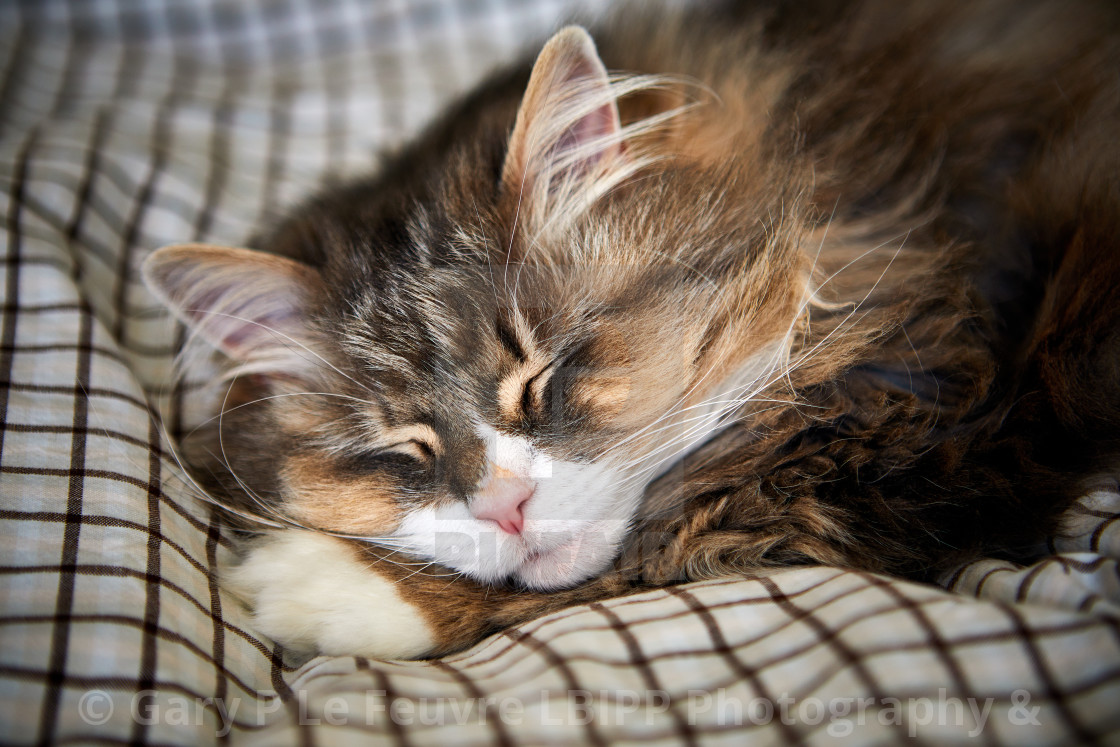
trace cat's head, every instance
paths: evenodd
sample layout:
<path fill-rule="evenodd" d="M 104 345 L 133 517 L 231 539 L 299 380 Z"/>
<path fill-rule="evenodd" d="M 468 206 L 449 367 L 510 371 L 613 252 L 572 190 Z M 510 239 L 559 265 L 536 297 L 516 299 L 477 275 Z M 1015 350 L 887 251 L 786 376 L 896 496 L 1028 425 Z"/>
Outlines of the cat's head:
<path fill-rule="evenodd" d="M 618 96 L 655 87 L 658 81 L 630 78 L 611 82 L 586 31 L 569 27 L 548 41 L 521 92 L 508 103 L 493 95 L 489 113 L 459 124 L 459 137 L 437 133 L 379 181 L 347 187 L 316 200 L 265 239 L 267 252 L 188 244 L 155 252 L 143 268 L 148 284 L 198 335 L 227 354 L 243 390 L 223 419 L 221 452 L 236 485 L 290 523 L 371 539 L 484 581 L 509 581 L 544 590 L 572 585 L 607 568 L 639 511 L 643 490 L 673 459 L 714 433 L 742 400 L 758 394 L 781 373 L 806 300 L 807 271 L 797 253 L 747 207 L 729 203 L 751 193 L 722 183 L 730 172 L 679 163 L 647 136 L 665 117 L 620 122 Z"/>

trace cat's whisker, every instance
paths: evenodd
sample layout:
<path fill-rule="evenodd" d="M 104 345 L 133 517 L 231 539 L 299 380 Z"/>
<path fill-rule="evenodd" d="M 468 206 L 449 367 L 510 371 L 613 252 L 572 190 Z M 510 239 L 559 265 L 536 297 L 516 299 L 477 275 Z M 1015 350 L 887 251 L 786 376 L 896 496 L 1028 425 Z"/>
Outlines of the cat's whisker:
<path fill-rule="evenodd" d="M 274 400 L 292 397 L 314 396 L 330 397 L 349 400 L 368 407 L 374 404 L 366 400 L 334 392 L 312 391 L 288 392 L 264 396 L 224 409 L 223 412 L 230 413 L 251 406 Z M 219 419 L 219 415 L 215 415 L 200 422 L 190 431 L 185 434 L 184 438 L 189 438 L 203 428 Z"/>
<path fill-rule="evenodd" d="M 405 576 L 394 583 L 400 583 L 419 575 L 428 578 L 457 578 L 461 576 L 460 572 L 451 571 L 444 573 L 428 573 L 423 569 L 438 565 L 432 562 L 422 562 L 412 563 L 396 560 L 386 555 L 379 555 L 364 566 L 366 570 L 372 571 L 380 564 L 386 562 L 403 569 L 408 570 L 413 566 L 420 566 L 412 570 Z"/>
<path fill-rule="evenodd" d="M 284 528 L 289 525 L 282 520 L 278 521 L 266 518 L 240 509 L 216 498 L 199 483 L 185 463 L 163 421 L 153 407 L 149 412 L 149 416 L 156 428 L 160 441 L 178 469 L 170 471 L 169 475 L 180 480 L 193 498 L 212 505 L 251 523 L 271 528 Z M 172 369 L 179 372 L 179 376 L 167 386 L 177 385 L 185 369 L 175 365 Z M 177 363 L 185 351 L 180 349 L 173 360 Z"/>
<path fill-rule="evenodd" d="M 747 403 L 778 403 L 793 406 L 800 404 L 796 400 L 780 399 L 769 397 L 761 398 L 753 396 L 754 392 L 765 391 L 766 385 L 753 388 L 750 393 L 742 395 L 735 395 L 733 390 L 724 394 L 720 397 L 690 406 L 677 411 L 678 415 L 694 410 L 700 409 L 714 405 L 722 406 L 725 411 L 737 409 Z M 690 417 L 682 421 L 675 422 L 644 434 L 648 436 L 665 430 L 669 430 L 683 423 L 712 417 L 711 413 Z M 611 449 L 617 448 L 612 444 Z M 754 386 L 751 384 L 744 387 Z"/>
<path fill-rule="evenodd" d="M 364 390 L 373 393 L 366 385 L 342 371 L 321 355 L 302 342 L 274 328 L 259 321 L 235 315 L 207 309 L 186 309 L 191 313 L 218 316 L 237 321 L 263 329 L 284 342 L 284 346 L 296 353 L 296 348 L 311 355 L 314 360 L 305 358 L 309 362 L 317 361 L 323 365 Z M 231 379 L 251 373 L 267 372 L 273 370 L 269 361 L 263 361 L 270 366 L 262 372 L 261 368 L 262 362 L 250 361 L 234 367 L 224 374 L 224 378 Z M 302 353 L 297 353 L 302 357 Z"/>
<path fill-rule="evenodd" d="M 656 461 L 659 465 L 670 459 L 678 457 L 683 451 L 698 445 L 703 442 L 705 438 L 693 438 L 697 434 L 708 435 L 722 421 L 731 413 L 741 405 L 733 400 L 731 406 L 665 426 L 662 430 L 671 430 L 679 428 L 686 423 L 693 422 L 697 423 L 681 433 L 676 434 L 672 440 L 654 447 L 647 451 L 640 457 L 634 459 L 631 463 L 639 463 L 651 460 Z M 667 453 L 669 457 L 658 457 L 663 453 Z"/>
<path fill-rule="evenodd" d="M 786 339 L 790 339 L 794 334 L 799 322 L 804 318 L 804 328 L 807 333 L 811 325 L 811 306 L 829 309 L 818 296 L 819 291 L 830 281 L 818 284 L 813 282 L 821 256 L 834 220 L 840 201 L 838 194 L 828 219 L 825 223 L 821 238 L 818 244 L 807 274 L 801 302 L 796 314 L 792 316 L 786 331 Z M 785 349 L 784 376 L 787 384 L 791 391 L 795 389 L 791 375 L 793 368 L 789 357 L 792 353 L 791 345 Z M 814 183 L 816 178 L 816 173 L 814 169 L 812 173 Z"/>
<path fill-rule="evenodd" d="M 789 373 L 813 359 L 825 346 L 833 335 L 838 333 L 847 325 L 852 328 L 855 324 L 848 325 L 853 315 L 862 310 L 863 306 L 877 288 L 904 247 L 907 239 L 912 231 L 907 231 L 905 235 L 897 236 L 871 248 L 861 254 L 836 271 L 817 287 L 818 291 L 848 268 L 860 260 L 884 247 L 899 237 L 903 239 L 898 247 L 874 283 L 861 300 L 850 304 L 852 307 L 844 318 L 839 321 L 824 337 L 807 350 L 801 352 L 798 358 L 789 362 L 786 367 L 784 376 L 788 379 Z M 806 310 L 812 298 L 805 300 L 802 305 L 802 311 Z M 859 318 L 866 317 L 866 313 Z"/>
<path fill-rule="evenodd" d="M 713 403 L 722 406 L 720 410 L 713 412 L 694 416 L 665 425 L 644 435 L 649 438 L 663 432 L 677 429 L 688 423 L 702 423 L 717 422 L 727 417 L 746 403 L 773 403 L 794 406 L 799 404 L 792 400 L 785 400 L 770 398 L 756 398 L 748 396 L 740 398 L 734 398 Z M 675 444 L 686 442 L 691 434 L 690 430 L 670 442 L 656 446 L 646 456 L 634 458 L 631 462 L 623 462 L 618 464 L 621 469 L 625 469 L 648 458 L 648 456 L 671 447 Z M 613 445 L 599 454 L 599 459 L 607 458 L 617 448 Z M 695 405 L 680 411 L 682 413 L 688 410 L 700 408 L 704 405 Z"/>
<path fill-rule="evenodd" d="M 176 479 L 180 481 L 187 492 L 194 499 L 222 509 L 246 521 L 272 528 L 284 528 L 283 524 L 230 506 L 211 495 L 194 477 L 186 466 L 175 444 L 162 419 L 154 408 L 149 408 L 148 416 L 158 435 L 159 443 L 170 457 L 171 461 L 178 469 L 169 470 L 163 477 L 162 481 L 165 485 Z M 139 474 L 148 468 L 138 465 L 127 455 L 121 455 L 134 466 Z M 95 400 L 89 396 L 87 391 L 87 399 L 91 412 L 96 415 L 97 410 Z"/>
<path fill-rule="evenodd" d="M 502 303 L 494 271 L 492 252 L 488 243 L 484 254 L 488 272 L 490 279 L 491 292 L 493 296 L 494 304 L 494 312 L 496 315 L 501 313 Z M 485 235 L 483 223 L 481 216 L 478 210 L 477 200 L 473 200 L 472 205 L 478 224 L 480 235 Z M 508 267 L 508 252 L 507 254 L 507 261 L 502 263 L 504 267 Z"/>
<path fill-rule="evenodd" d="M 281 513 L 277 509 L 266 502 L 242 480 L 229 463 L 223 451 L 222 464 L 237 483 L 240 488 L 250 499 L 267 513 L 273 515 L 286 528 L 294 527 L 311 531 L 309 527 L 304 526 Z M 208 452 L 211 457 L 217 457 L 212 453 Z M 222 438 L 219 430 L 219 440 Z"/>
<path fill-rule="evenodd" d="M 426 573 L 425 569 L 440 565 L 432 561 L 422 560 L 410 561 L 395 559 L 391 557 L 401 552 L 400 548 L 392 549 L 381 546 L 380 549 L 390 549 L 387 553 L 379 554 L 365 567 L 369 570 L 374 569 L 379 563 L 386 562 L 403 569 L 414 569 L 406 576 L 397 582 L 404 581 L 417 575 L 422 575 L 429 578 L 457 578 L 461 576 L 461 572 L 446 568 L 446 573 Z"/>
<path fill-rule="evenodd" d="M 654 421 L 651 425 L 655 425 L 664 420 L 674 417 L 681 412 L 692 408 L 681 408 L 680 405 L 687 400 L 692 393 L 699 389 L 700 385 L 707 379 L 723 360 L 723 356 L 731 354 L 726 350 L 721 350 L 720 355 L 710 365 L 708 369 L 678 400 L 665 414 L 662 418 Z M 704 407 L 709 406 L 715 400 L 728 395 L 730 392 L 718 392 L 707 400 L 697 403 L 696 407 Z M 779 343 L 776 355 L 780 356 L 783 348 L 787 347 L 788 342 L 784 340 Z M 732 393 L 738 389 L 753 387 L 753 381 L 730 390 Z"/>
<path fill-rule="evenodd" d="M 399 579 L 398 583 L 403 583 L 415 576 L 420 575 L 431 578 L 457 578 L 461 576 L 461 573 L 452 571 L 444 573 L 426 573 L 422 567 L 413 571 L 404 577 Z M 437 564 L 430 563 L 424 567 L 429 567 Z"/>
<path fill-rule="evenodd" d="M 760 377 L 756 377 L 756 379 L 726 392 L 720 392 L 705 400 L 685 408 L 679 407 L 683 397 L 671 409 L 636 433 L 622 439 L 604 453 L 609 453 L 631 443 L 638 438 L 661 431 L 655 427 L 666 421 L 676 417 L 683 413 L 693 409 L 699 409 L 708 407 L 725 397 L 732 396 L 738 391 L 754 387 Z M 678 426 L 671 423 L 664 428 L 673 428 Z M 727 413 L 721 413 L 715 417 L 722 417 Z M 742 400 L 741 396 L 737 399 Z"/>
<path fill-rule="evenodd" d="M 184 485 L 189 491 L 193 498 L 202 501 L 251 523 L 261 525 L 273 529 L 283 529 L 288 528 L 287 524 L 269 519 L 237 508 L 215 498 L 192 478 L 183 467 L 186 478 L 182 477 L 178 472 L 173 473 L 178 478 L 182 480 Z M 176 458 L 176 463 L 181 465 Z"/>
<path fill-rule="evenodd" d="M 643 466 L 638 470 L 617 480 L 611 484 L 620 489 L 636 486 L 644 490 L 653 476 L 657 474 L 663 466 L 677 461 L 683 454 L 683 450 L 679 450 L 675 453 L 672 453 Z M 777 406 L 756 410 L 755 415 L 779 409 Z M 649 458 L 635 460 L 631 467 L 647 462 Z"/>
<path fill-rule="evenodd" d="M 681 456 L 685 451 L 699 445 L 704 442 L 705 438 L 693 438 L 697 434 L 707 435 L 735 408 L 731 408 L 724 412 L 717 412 L 691 419 L 699 422 L 683 433 L 678 434 L 673 440 L 657 446 L 649 451 L 642 457 L 636 461 L 641 462 L 653 460 L 658 467 Z"/>
<path fill-rule="evenodd" d="M 315 530 L 283 514 L 264 500 L 251 488 L 244 481 L 233 467 L 226 452 L 224 440 L 223 425 L 223 420 L 229 395 L 232 390 L 232 381 L 224 396 L 218 418 L 217 438 L 221 456 L 222 464 L 241 489 L 251 500 L 280 521 L 288 526 L 311 531 Z"/>
<path fill-rule="evenodd" d="M 863 306 L 875 291 L 886 275 L 902 250 L 911 233 L 909 230 L 887 264 L 871 287 L 860 301 L 854 304 L 852 309 L 823 338 L 791 365 L 795 367 L 810 359 L 812 355 L 822 348 L 832 336 L 840 330 Z M 860 255 L 862 257 L 886 245 L 888 241 Z M 841 271 L 837 270 L 830 278 L 830 280 Z M 851 266 L 852 261 L 843 267 Z"/>
<path fill-rule="evenodd" d="M 399 538 L 391 536 L 384 536 L 364 535 L 351 533 L 323 528 L 314 528 L 312 531 L 338 538 L 359 541 L 364 543 L 380 545 L 398 543 L 400 542 Z"/>
<path fill-rule="evenodd" d="M 859 306 L 868 299 L 889 269 L 890 265 L 897 257 L 904 247 L 907 240 L 916 228 L 921 228 L 921 223 L 903 233 L 898 234 L 868 249 L 846 263 L 830 275 L 815 288 L 819 291 L 843 273 L 854 265 L 897 240 L 902 239 L 901 243 L 894 253 L 891 260 L 881 273 L 877 281 L 860 302 L 854 302 L 854 305 Z"/>

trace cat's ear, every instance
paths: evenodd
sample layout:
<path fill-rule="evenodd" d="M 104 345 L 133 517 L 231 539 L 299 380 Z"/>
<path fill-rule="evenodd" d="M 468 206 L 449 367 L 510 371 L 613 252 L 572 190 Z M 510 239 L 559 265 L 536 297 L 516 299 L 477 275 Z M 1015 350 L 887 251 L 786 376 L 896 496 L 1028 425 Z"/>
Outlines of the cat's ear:
<path fill-rule="evenodd" d="M 617 103 L 605 68 L 588 33 L 580 27 L 569 26 L 556 33 L 545 45 L 534 65 L 528 86 L 517 115 L 502 173 L 502 191 L 530 210 L 544 206 L 535 204 L 578 189 L 592 189 L 603 174 L 625 158 Z"/>
<path fill-rule="evenodd" d="M 322 278 L 314 268 L 293 260 L 257 251 L 200 244 L 189 244 L 165 247 L 154 252 L 143 264 L 142 273 L 149 288 L 181 319 L 202 338 L 254 372 L 274 372 L 292 376 L 312 368 L 317 356 L 312 352 L 313 336 L 307 317 L 308 304 L 322 288 Z"/>

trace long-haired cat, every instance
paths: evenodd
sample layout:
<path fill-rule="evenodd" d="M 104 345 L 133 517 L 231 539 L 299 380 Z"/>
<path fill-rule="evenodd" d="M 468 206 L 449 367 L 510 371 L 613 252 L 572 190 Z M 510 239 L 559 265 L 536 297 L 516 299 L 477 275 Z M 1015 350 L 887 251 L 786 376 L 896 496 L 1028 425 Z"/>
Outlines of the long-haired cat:
<path fill-rule="evenodd" d="M 982 552 L 1021 557 L 1031 551 L 1092 471 L 1114 467 L 1120 443 L 1120 11 L 1110 3 L 997 0 L 950 2 L 747 0 L 667 7 L 628 5 L 594 34 L 569 26 L 551 38 L 535 60 L 499 74 L 455 106 L 375 176 L 319 195 L 254 241 L 255 250 L 193 245 L 162 248 L 144 266 L 148 284 L 196 333 L 228 356 L 230 388 L 218 430 L 187 446 L 196 475 L 244 528 L 258 532 L 225 580 L 253 606 L 259 630 L 287 645 L 329 653 L 416 657 L 455 651 L 498 629 L 572 603 L 775 565 L 822 563 L 928 578 Z"/>

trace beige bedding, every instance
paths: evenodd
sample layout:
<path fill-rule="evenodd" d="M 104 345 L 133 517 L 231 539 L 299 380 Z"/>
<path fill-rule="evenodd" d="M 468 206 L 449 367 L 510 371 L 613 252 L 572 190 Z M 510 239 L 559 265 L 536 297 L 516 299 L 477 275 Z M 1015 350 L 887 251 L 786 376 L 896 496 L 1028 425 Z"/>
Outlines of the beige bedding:
<path fill-rule="evenodd" d="M 1120 741 L 1120 498 L 1114 481 L 1099 480 L 1032 568 L 981 560 L 944 580 L 948 590 L 829 568 L 805 568 L 691 585 L 564 611 L 487 640 L 468 652 L 437 661 L 401 663 L 349 658 L 295 659 L 254 631 L 249 617 L 218 587 L 213 568 L 232 554 L 232 534 L 194 497 L 149 412 L 154 406 L 174 432 L 205 418 L 204 373 L 177 384 L 170 371 L 182 336 L 138 282 L 137 263 L 154 247 L 187 239 L 237 244 L 299 196 L 328 180 L 376 166 L 376 153 L 416 131 L 440 104 L 555 25 L 571 5 L 561 0 L 426 0 L 389 2 L 53 0 L 0 6 L 0 214 L 4 217 L 3 308 L 0 339 L 0 741 L 6 743 L 298 744 L 397 743 L 746 743 L 824 742 L 840 736 L 858 744 L 959 741 L 971 734 L 988 744 L 1061 744 Z"/>

